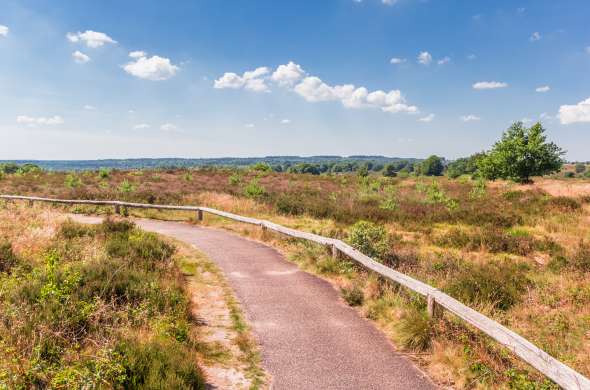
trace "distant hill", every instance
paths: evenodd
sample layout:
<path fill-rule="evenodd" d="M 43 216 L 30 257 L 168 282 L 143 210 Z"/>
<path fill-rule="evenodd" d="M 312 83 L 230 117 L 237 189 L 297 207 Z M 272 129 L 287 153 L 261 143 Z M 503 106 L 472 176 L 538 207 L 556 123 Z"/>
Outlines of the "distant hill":
<path fill-rule="evenodd" d="M 162 168 L 201 167 L 213 166 L 244 167 L 262 162 L 274 166 L 288 166 L 306 163 L 311 164 L 362 163 L 372 162 L 381 165 L 394 162 L 405 161 L 413 164 L 421 159 L 378 156 L 351 156 L 347 157 L 326 155 L 305 157 L 295 156 L 274 156 L 241 158 L 235 157 L 187 159 L 183 158 L 150 158 L 128 159 L 82 160 L 0 160 L 0 163 L 35 164 L 46 170 L 66 171 L 71 170 L 96 170 L 100 168 L 121 169 Z"/>

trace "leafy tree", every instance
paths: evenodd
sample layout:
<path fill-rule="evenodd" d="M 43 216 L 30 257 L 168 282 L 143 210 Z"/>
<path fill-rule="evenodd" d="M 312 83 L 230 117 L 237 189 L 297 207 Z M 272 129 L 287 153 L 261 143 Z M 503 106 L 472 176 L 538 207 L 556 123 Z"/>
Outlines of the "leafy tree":
<path fill-rule="evenodd" d="M 477 171 L 477 160 L 485 155 L 482 153 L 478 153 L 464 158 L 460 158 L 447 165 L 447 176 L 450 178 L 456 178 L 462 175 L 469 174 L 474 175 Z"/>
<path fill-rule="evenodd" d="M 427 176 L 439 176 L 443 173 L 444 167 L 443 162 L 441 158 L 435 155 L 432 155 L 419 164 L 419 174 Z"/>
<path fill-rule="evenodd" d="M 396 166 L 393 164 L 387 164 L 383 169 L 383 176 L 390 177 L 395 177 L 397 174 L 396 170 Z"/>
<path fill-rule="evenodd" d="M 521 183 L 531 183 L 530 176 L 539 176 L 560 171 L 563 161 L 561 157 L 565 152 L 554 143 L 546 141 L 545 130 L 539 122 L 527 129 L 522 122 L 515 122 L 508 130 L 503 133 L 502 137 L 485 156 L 477 161 L 478 168 L 483 177 L 493 180 L 500 178 L 512 180 Z"/>

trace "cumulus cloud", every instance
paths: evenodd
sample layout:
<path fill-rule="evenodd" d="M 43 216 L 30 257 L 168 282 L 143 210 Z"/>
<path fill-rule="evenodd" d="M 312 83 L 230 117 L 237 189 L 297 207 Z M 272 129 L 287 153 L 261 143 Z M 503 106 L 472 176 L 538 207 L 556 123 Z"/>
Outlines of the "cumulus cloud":
<path fill-rule="evenodd" d="M 490 81 L 480 81 L 482 82 L 477 82 L 472 85 L 473 88 L 477 90 L 492 89 L 496 89 L 508 87 L 508 84 L 504 82 Z"/>
<path fill-rule="evenodd" d="M 88 62 L 91 60 L 89 56 L 79 51 L 76 51 L 72 53 L 72 57 L 76 63 L 81 64 L 83 64 Z"/>
<path fill-rule="evenodd" d="M 259 92 L 269 92 L 268 81 L 273 82 L 277 85 L 292 90 L 309 102 L 339 101 L 345 108 L 378 108 L 386 112 L 403 112 L 414 113 L 419 111 L 416 106 L 408 105 L 398 89 L 387 92 L 379 90 L 371 92 L 364 87 L 356 87 L 351 84 L 336 85 L 332 86 L 322 81 L 318 76 L 306 76 L 306 72 L 297 64 L 290 62 L 285 65 L 281 65 L 269 76 L 270 72 L 268 67 L 261 67 L 241 75 L 231 72 L 227 72 L 222 76 L 214 81 L 214 89 L 247 89 Z"/>
<path fill-rule="evenodd" d="M 382 2 L 383 4 L 388 5 L 390 6 L 395 4 L 399 0 L 382 0 Z"/>
<path fill-rule="evenodd" d="M 467 115 L 465 115 L 460 117 L 461 121 L 465 122 L 478 121 L 481 119 L 481 118 L 475 115 L 471 114 Z"/>
<path fill-rule="evenodd" d="M 85 31 L 86 32 L 69 33 L 68 32 L 66 36 L 69 41 L 75 43 L 85 43 L 88 47 L 93 48 L 97 48 L 102 46 L 108 43 L 113 44 L 118 43 L 106 34 L 101 32 L 97 32 L 89 30 Z"/>
<path fill-rule="evenodd" d="M 446 56 L 442 58 L 437 61 L 438 66 L 439 65 L 443 65 L 449 63 L 451 61 L 450 57 Z"/>
<path fill-rule="evenodd" d="M 586 123 L 590 122 L 590 98 L 589 98 L 574 105 L 561 105 L 558 114 L 561 124 Z"/>
<path fill-rule="evenodd" d="M 134 125 L 133 128 L 135 130 L 141 130 L 150 128 L 150 125 L 145 123 L 139 123 L 141 124 Z M 164 130 L 163 128 L 162 130 Z"/>
<path fill-rule="evenodd" d="M 96 107 L 87 104 L 86 106 L 85 104 L 83 108 L 86 110 L 91 111 L 97 110 L 96 109 Z"/>
<path fill-rule="evenodd" d="M 163 131 L 167 132 L 171 132 L 177 130 L 177 126 L 171 123 L 166 123 L 162 125 L 161 124 L 160 129 Z"/>
<path fill-rule="evenodd" d="M 45 126 L 45 125 L 49 126 L 63 124 L 64 122 L 63 118 L 57 115 L 50 117 L 32 117 L 25 115 L 19 115 L 16 119 L 17 123 L 26 125 L 31 127 L 40 126 Z"/>
<path fill-rule="evenodd" d="M 545 86 L 541 86 L 536 88 L 535 91 L 539 93 L 544 93 L 550 91 L 550 87 L 546 85 Z"/>
<path fill-rule="evenodd" d="M 170 59 L 155 55 L 149 58 L 145 56 L 141 57 L 134 57 L 137 59 L 123 66 L 123 69 L 128 73 L 138 78 L 156 81 L 167 80 L 174 76 L 179 69 L 179 67 L 171 63 Z"/>
<path fill-rule="evenodd" d="M 419 118 L 418 121 L 428 123 L 433 121 L 435 116 L 435 115 L 431 113 L 424 117 Z"/>
<path fill-rule="evenodd" d="M 289 119 L 282 119 L 281 122 L 281 124 L 290 124 L 291 122 L 291 120 Z"/>
<path fill-rule="evenodd" d="M 478 57 L 474 54 L 469 54 L 468 56 L 467 54 L 467 59 L 470 60 L 474 60 Z"/>
<path fill-rule="evenodd" d="M 247 123 L 249 124 L 245 124 L 244 127 L 247 128 L 253 128 L 256 126 L 252 123 Z"/>
<path fill-rule="evenodd" d="M 429 52 L 425 51 L 422 52 L 421 51 L 417 57 L 418 64 L 419 63 L 423 65 L 429 65 L 432 61 L 432 56 Z"/>
<path fill-rule="evenodd" d="M 146 57 L 147 53 L 143 51 L 133 51 L 129 53 L 129 57 L 133 58 L 137 58 Z"/>
<path fill-rule="evenodd" d="M 395 57 L 390 59 L 390 63 L 395 65 L 397 64 L 401 64 L 406 62 L 408 60 L 405 58 L 399 58 Z"/>
<path fill-rule="evenodd" d="M 284 65 L 279 65 L 273 73 L 271 77 L 272 80 L 279 83 L 281 85 L 288 85 L 290 86 L 299 81 L 305 74 L 305 72 L 300 65 L 294 63 L 291 60 L 288 64 Z"/>
<path fill-rule="evenodd" d="M 214 88 L 219 89 L 240 89 L 242 88 L 256 92 L 269 92 L 268 86 L 266 83 L 266 77 L 270 71 L 268 67 L 259 67 L 252 71 L 245 71 L 242 76 L 232 72 L 227 72 L 220 78 L 214 81 Z"/>
<path fill-rule="evenodd" d="M 533 42 L 540 40 L 542 37 L 540 33 L 538 32 L 533 32 L 530 37 L 529 39 L 532 43 Z"/>
<path fill-rule="evenodd" d="M 8 35 L 9 29 L 8 27 L 4 25 L 0 25 L 0 36 L 5 37 Z"/>

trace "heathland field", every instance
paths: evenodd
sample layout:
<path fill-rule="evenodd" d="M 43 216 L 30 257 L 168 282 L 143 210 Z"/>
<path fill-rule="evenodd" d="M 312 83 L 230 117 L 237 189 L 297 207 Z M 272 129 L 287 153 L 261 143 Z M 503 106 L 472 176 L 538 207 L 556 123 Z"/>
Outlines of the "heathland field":
<path fill-rule="evenodd" d="M 317 175 L 273 172 L 259 166 L 249 169 L 188 169 L 113 171 L 104 170 L 73 173 L 32 171 L 4 175 L 0 180 L 0 193 L 76 199 L 108 199 L 160 204 L 185 204 L 207 206 L 244 215 L 267 219 L 292 227 L 346 240 L 361 251 L 398 270 L 439 288 L 468 305 L 504 324 L 552 355 L 585 375 L 590 375 L 590 183 L 587 179 L 539 178 L 532 184 L 516 184 L 502 181 L 488 182 L 463 176 L 453 179 L 442 177 L 385 177 L 376 174 L 360 175 L 350 173 Z M 258 238 L 276 246 L 304 268 L 330 280 L 341 290 L 343 298 L 379 326 L 399 348 L 418 361 L 438 383 L 460 388 L 555 388 L 552 384 L 489 339 L 448 314 L 434 320 L 427 317 L 423 299 L 365 272 L 346 260 L 333 260 L 322 248 L 259 232 L 257 228 L 208 217 L 204 222 Z M 166 219 L 183 219 L 197 223 L 194 215 L 177 212 L 123 210 L 126 214 Z M 182 322 L 183 303 L 167 301 L 158 306 L 159 314 Z M 130 338 L 117 343 L 120 353 L 146 353 Z M 67 209 L 74 212 L 113 213 L 109 208 L 76 207 Z M 150 268 L 147 258 L 145 274 L 156 280 L 163 277 L 160 271 Z M 162 281 L 174 291 L 174 276 Z M 192 352 L 174 344 L 175 349 L 187 355 Z M 109 238 L 107 233 L 99 233 L 99 243 Z M 17 206 L 3 202 L 3 209 L 8 210 Z M 49 258 L 46 272 L 54 272 Z M 156 351 L 162 345 L 154 344 L 149 351 Z M 135 318 L 125 318 L 133 326 Z M 79 271 L 95 273 L 101 269 Z"/>

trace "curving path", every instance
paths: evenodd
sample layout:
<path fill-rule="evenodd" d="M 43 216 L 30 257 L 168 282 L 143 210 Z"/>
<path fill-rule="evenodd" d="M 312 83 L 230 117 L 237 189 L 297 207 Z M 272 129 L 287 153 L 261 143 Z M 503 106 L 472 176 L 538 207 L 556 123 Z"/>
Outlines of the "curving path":
<path fill-rule="evenodd" d="M 183 223 L 140 219 L 133 219 L 142 229 L 170 236 L 196 246 L 223 270 L 237 296 L 261 346 L 264 367 L 272 377 L 272 389 L 436 389 L 431 381 L 405 357 L 397 353 L 383 334 L 340 299 L 338 292 L 327 282 L 300 270 L 275 250 L 262 244 L 222 230 L 199 227 Z M 73 219 L 88 223 L 99 222 L 100 218 L 75 215 Z"/>

